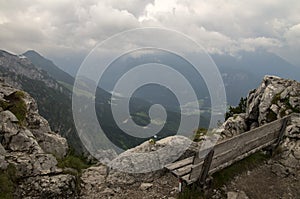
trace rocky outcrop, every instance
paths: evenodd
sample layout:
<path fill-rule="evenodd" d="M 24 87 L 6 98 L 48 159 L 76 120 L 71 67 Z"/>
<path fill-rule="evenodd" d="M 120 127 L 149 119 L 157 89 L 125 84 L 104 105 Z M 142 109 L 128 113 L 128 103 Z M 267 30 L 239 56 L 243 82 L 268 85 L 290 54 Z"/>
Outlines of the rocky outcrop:
<path fill-rule="evenodd" d="M 74 196 L 75 192 L 75 177 L 67 174 L 62 174 L 62 169 L 57 167 L 57 158 L 64 158 L 67 153 L 68 147 L 66 139 L 52 132 L 47 121 L 42 117 L 38 113 L 37 105 L 34 99 L 25 92 L 15 89 L 0 81 L 0 169 L 3 173 L 8 167 L 13 168 L 13 172 L 14 178 L 18 179 L 16 182 L 16 191 L 13 193 L 16 198 L 64 198 Z"/>
<path fill-rule="evenodd" d="M 218 130 L 223 139 L 225 139 L 244 132 L 288 115 L 293 112 L 300 113 L 300 83 L 296 81 L 282 78 L 274 76 L 265 76 L 262 82 L 258 88 L 250 91 L 247 97 L 247 102 L 246 113 L 237 114 L 226 120 Z"/>
<path fill-rule="evenodd" d="M 245 119 L 245 115 L 247 114 L 240 114 L 238 115 L 234 115 L 234 116 L 227 119 L 218 130 L 223 138 L 232 137 L 236 135 L 240 134 L 248 130 L 246 129 L 248 128 Z"/>
<path fill-rule="evenodd" d="M 284 141 L 280 146 L 278 155 L 274 159 L 269 162 L 270 163 L 272 167 L 272 171 L 278 175 L 284 177 L 291 175 L 293 176 L 300 175 L 299 170 L 300 172 L 300 117 L 292 117 L 285 131 L 285 137 Z"/>
<path fill-rule="evenodd" d="M 300 113 L 300 83 L 293 80 L 284 79 L 274 76 L 265 76 L 261 84 L 257 89 L 250 91 L 247 97 L 247 102 L 246 113 L 237 114 L 226 120 L 218 130 L 220 133 L 223 139 L 236 135 L 283 117 L 292 113 Z M 277 155 L 268 162 L 271 169 L 275 174 L 282 177 L 293 176 L 299 176 L 300 166 L 300 116 L 294 115 L 288 123 L 285 131 L 284 138 L 281 143 L 276 152 Z"/>
<path fill-rule="evenodd" d="M 249 123 L 256 122 L 260 125 L 270 122 L 289 114 L 293 112 L 300 112 L 300 83 L 296 81 L 285 79 L 280 78 L 275 76 L 265 76 L 260 86 L 256 89 L 250 92 L 248 96 L 246 118 Z"/>

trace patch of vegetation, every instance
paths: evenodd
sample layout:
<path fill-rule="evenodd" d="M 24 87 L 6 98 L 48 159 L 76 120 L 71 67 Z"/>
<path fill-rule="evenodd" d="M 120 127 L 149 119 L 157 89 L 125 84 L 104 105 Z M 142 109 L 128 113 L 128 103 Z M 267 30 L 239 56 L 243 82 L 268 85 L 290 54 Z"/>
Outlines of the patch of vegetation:
<path fill-rule="evenodd" d="M 278 102 L 280 102 L 284 104 L 286 108 L 286 109 L 280 111 L 280 113 L 279 113 L 281 117 L 284 117 L 286 115 L 285 111 L 291 109 L 289 110 L 293 110 L 291 111 L 295 113 L 300 113 L 300 110 L 296 108 L 292 107 L 292 106 L 289 101 L 289 98 L 287 98 L 281 99 L 281 93 L 279 93 L 275 95 L 272 100 L 272 104 L 278 104 Z M 272 117 L 272 115 L 269 116 Z"/>
<path fill-rule="evenodd" d="M 0 101 L 0 106 L 3 110 L 7 110 L 8 106 L 9 108 L 9 103 L 5 101 L 1 100 Z"/>
<path fill-rule="evenodd" d="M 193 184 L 193 185 L 185 187 L 181 193 L 179 194 L 177 198 L 180 199 L 201 199 L 205 198 L 203 192 L 201 192 L 201 190 L 196 186 L 198 185 Z"/>
<path fill-rule="evenodd" d="M 292 112 L 296 113 L 300 113 L 300 110 L 293 107 L 292 106 L 289 101 L 289 98 L 286 98 L 281 101 L 286 105 L 287 108 L 285 109 L 287 110 L 289 109 L 292 110 Z"/>
<path fill-rule="evenodd" d="M 277 104 L 278 100 L 279 102 L 281 98 L 280 98 L 282 91 L 281 93 L 277 93 L 273 98 L 271 102 L 273 104 Z"/>
<path fill-rule="evenodd" d="M 216 173 L 212 175 L 213 179 L 212 184 L 214 188 L 220 187 L 223 185 L 224 185 L 234 178 L 236 176 L 244 172 L 255 168 L 269 158 L 270 158 L 270 155 L 265 154 L 261 152 L 256 152 L 258 153 L 253 154 L 250 156 Z"/>
<path fill-rule="evenodd" d="M 193 137 L 193 141 L 198 142 L 202 140 L 201 137 L 205 136 L 207 134 L 208 130 L 205 128 L 200 128 L 196 130 L 195 129 Z"/>
<path fill-rule="evenodd" d="M 277 118 L 277 114 L 273 112 L 273 111 L 269 109 L 266 116 L 267 122 L 271 122 L 276 120 Z"/>
<path fill-rule="evenodd" d="M 230 117 L 231 117 L 235 114 L 244 113 L 246 112 L 247 102 L 247 97 L 243 98 L 242 96 L 240 100 L 240 101 L 238 105 L 239 106 L 233 107 L 235 106 L 229 106 L 229 110 L 225 113 L 225 120 L 226 120 Z"/>
<path fill-rule="evenodd" d="M 13 164 L 9 164 L 6 170 L 0 170 L 0 198 L 11 199 L 13 199 L 17 181 L 16 173 L 16 169 L 14 165 Z"/>
<path fill-rule="evenodd" d="M 82 170 L 87 168 L 91 166 L 92 164 L 87 161 L 87 158 L 82 155 L 82 156 L 75 155 L 75 153 L 73 149 L 70 149 L 69 152 L 65 158 L 61 159 L 57 158 L 58 163 L 57 166 L 63 169 L 63 173 L 72 175 L 76 177 L 76 182 L 75 180 L 76 185 L 76 189 L 79 193 L 80 191 L 80 179 L 82 172 Z"/>
<path fill-rule="evenodd" d="M 69 152 L 65 158 L 61 159 L 58 159 L 57 157 L 58 162 L 57 166 L 64 169 L 65 168 L 71 168 L 75 170 L 79 173 L 80 175 L 82 170 L 87 168 L 92 165 L 88 162 L 86 157 L 82 156 L 75 155 L 75 154 L 74 150 L 70 149 Z"/>
<path fill-rule="evenodd" d="M 27 110 L 26 104 L 24 100 L 23 99 L 25 96 L 24 92 L 20 91 L 17 91 L 6 97 L 4 98 L 8 100 L 8 102 L 0 100 L 0 105 L 3 109 L 4 110 L 8 110 L 12 112 L 17 118 L 18 119 L 20 124 L 23 124 L 26 118 Z"/>

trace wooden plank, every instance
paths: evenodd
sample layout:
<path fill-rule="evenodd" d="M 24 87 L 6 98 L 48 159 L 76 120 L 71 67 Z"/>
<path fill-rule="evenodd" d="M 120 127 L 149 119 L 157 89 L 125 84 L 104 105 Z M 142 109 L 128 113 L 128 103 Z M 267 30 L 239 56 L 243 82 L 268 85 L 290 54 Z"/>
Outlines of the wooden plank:
<path fill-rule="evenodd" d="M 260 146 L 260 147 L 257 148 L 250 151 L 249 152 L 237 157 L 238 158 L 232 159 L 232 160 L 218 166 L 219 167 L 212 168 L 210 169 L 209 174 L 211 175 L 216 172 L 221 170 L 235 163 L 236 162 L 241 160 L 245 158 L 246 157 L 250 156 L 251 154 L 255 153 L 260 150 L 270 145 L 270 144 L 274 143 L 275 140 L 274 140 L 270 141 L 270 142 Z"/>
<path fill-rule="evenodd" d="M 280 122 L 276 122 L 276 124 L 273 124 L 271 129 L 269 128 L 270 126 L 268 125 L 268 128 L 261 128 L 257 130 L 256 129 L 251 131 L 249 131 L 238 136 L 236 136 L 228 140 L 225 140 L 225 141 L 218 144 L 214 147 L 215 153 L 215 155 L 217 155 L 226 151 L 232 150 L 232 149 L 237 147 L 242 143 L 240 142 L 245 142 L 265 136 L 265 135 L 270 133 L 274 133 L 274 132 L 279 134 L 279 132 L 278 132 L 281 127 L 281 123 Z"/>
<path fill-rule="evenodd" d="M 199 178 L 202 168 L 203 163 L 205 160 L 205 159 L 209 153 L 210 153 L 211 149 L 205 149 L 199 152 L 198 150 L 196 153 L 193 161 L 193 165 L 194 165 L 191 170 L 190 179 Z M 201 154 L 201 158 L 200 156 Z"/>
<path fill-rule="evenodd" d="M 177 169 L 173 170 L 172 173 L 177 176 L 180 177 L 184 176 L 185 175 L 190 173 L 193 166 L 191 163 L 190 165 L 188 165 L 184 167 Z"/>
<path fill-rule="evenodd" d="M 190 174 L 188 174 L 184 176 L 183 175 L 182 180 L 183 180 L 188 183 L 189 182 Z"/>
<path fill-rule="evenodd" d="M 199 164 L 194 166 L 193 167 L 190 174 L 190 179 L 188 180 L 196 178 L 198 179 L 200 175 L 202 167 L 203 164 Z"/>
<path fill-rule="evenodd" d="M 237 140 L 238 144 L 236 147 L 224 152 L 220 154 L 216 154 L 213 159 L 212 166 L 212 168 L 218 167 L 220 165 L 226 163 L 226 162 L 236 158 L 237 157 L 254 149 L 262 145 L 263 145 L 272 141 L 274 142 L 276 140 L 278 133 L 279 132 L 272 132 L 268 134 L 267 134 L 262 137 L 259 137 L 253 140 L 246 141 L 244 140 Z"/>
<path fill-rule="evenodd" d="M 200 183 L 203 184 L 205 183 L 207 176 L 209 172 L 209 171 L 212 161 L 214 153 L 214 152 L 213 148 L 207 155 L 205 159 L 201 170 L 200 177 Z"/>
<path fill-rule="evenodd" d="M 274 148 L 278 147 L 280 143 L 283 138 L 286 128 L 288 120 L 288 118 L 284 118 L 282 122 L 282 126 L 280 130 L 279 136 L 274 147 Z"/>
<path fill-rule="evenodd" d="M 227 151 L 239 145 L 239 142 L 237 141 L 244 140 L 251 140 L 262 136 L 267 132 L 277 132 L 280 130 L 282 122 L 283 119 L 280 119 L 262 126 L 233 137 L 222 142 L 218 144 L 214 147 L 215 153 L 216 154 L 223 153 L 221 152 Z"/>
<path fill-rule="evenodd" d="M 192 164 L 194 158 L 193 156 L 173 163 L 167 165 L 164 167 L 172 171 L 173 170 L 183 167 L 187 165 Z"/>

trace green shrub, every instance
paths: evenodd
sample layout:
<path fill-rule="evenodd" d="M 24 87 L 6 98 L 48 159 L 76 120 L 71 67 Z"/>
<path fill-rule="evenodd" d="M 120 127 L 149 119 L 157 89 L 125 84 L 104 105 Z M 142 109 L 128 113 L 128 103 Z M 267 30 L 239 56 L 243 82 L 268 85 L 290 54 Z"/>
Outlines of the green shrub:
<path fill-rule="evenodd" d="M 75 169 L 80 175 L 82 170 L 87 168 L 92 165 L 87 159 L 87 157 L 83 155 L 79 155 L 75 154 L 75 150 L 72 148 L 70 148 L 67 155 L 63 159 L 59 158 L 56 158 L 58 162 L 57 166 L 64 169 L 64 168 L 68 168 Z"/>
<path fill-rule="evenodd" d="M 0 170 L 0 198 L 6 199 L 10 199 L 14 198 L 14 193 L 17 180 L 16 173 L 16 169 L 14 165 L 13 164 L 9 164 L 6 170 Z"/>
<path fill-rule="evenodd" d="M 225 113 L 225 120 L 226 120 L 230 117 L 231 117 L 235 114 L 244 113 L 246 112 L 247 102 L 247 97 L 243 98 L 242 96 L 240 100 L 240 101 L 238 105 L 239 106 L 233 107 L 235 106 L 229 106 L 229 110 Z"/>
<path fill-rule="evenodd" d="M 269 109 L 266 116 L 267 122 L 271 122 L 276 120 L 277 118 L 277 114 L 273 112 L 273 111 Z"/>
<path fill-rule="evenodd" d="M 88 168 L 90 166 L 89 164 L 85 162 L 84 158 L 77 156 L 76 156 L 72 154 L 68 154 L 64 159 L 58 160 L 58 164 L 57 166 L 61 168 L 70 168 L 74 169 L 78 171 L 78 173 L 81 173 L 82 170 Z"/>
<path fill-rule="evenodd" d="M 206 128 L 200 128 L 196 130 L 195 129 L 193 137 L 193 141 L 197 142 L 201 141 L 201 137 L 206 135 L 208 131 Z"/>
<path fill-rule="evenodd" d="M 12 112 L 17 118 L 18 119 L 20 124 L 23 124 L 26 118 L 27 110 L 26 104 L 24 100 L 23 99 L 25 96 L 24 92 L 20 91 L 17 91 L 6 97 L 4 98 L 8 100 L 8 102 L 0 100 L 0 106 L 1 106 L 3 110 L 8 110 Z"/>
<path fill-rule="evenodd" d="M 200 189 L 196 186 L 198 185 L 193 184 L 193 185 L 185 187 L 184 188 L 182 192 L 178 194 L 178 199 L 200 199 L 204 198 L 204 196 Z"/>
<path fill-rule="evenodd" d="M 75 154 L 74 150 L 70 149 L 68 154 L 65 158 L 61 159 L 57 158 L 58 163 L 57 166 L 63 169 L 63 173 L 65 174 L 69 174 L 75 176 L 76 180 L 75 182 L 76 184 L 76 190 L 79 194 L 80 190 L 80 184 L 81 180 L 80 177 L 82 173 L 82 170 L 87 168 L 92 165 L 88 162 L 86 157 L 82 156 L 75 155 Z"/>

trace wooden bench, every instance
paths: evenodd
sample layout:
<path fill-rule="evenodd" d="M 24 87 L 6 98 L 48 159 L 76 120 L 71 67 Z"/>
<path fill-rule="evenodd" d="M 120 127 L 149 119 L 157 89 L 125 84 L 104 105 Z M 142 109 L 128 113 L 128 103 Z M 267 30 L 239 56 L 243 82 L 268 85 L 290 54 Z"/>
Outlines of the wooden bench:
<path fill-rule="evenodd" d="M 290 120 L 292 116 L 300 116 L 299 114 L 292 114 L 284 117 L 262 126 L 254 129 L 233 137 L 217 144 L 212 148 L 207 149 L 196 152 L 194 156 L 181 160 L 172 163 L 165 166 L 174 175 L 179 179 L 183 181 L 188 185 L 193 183 L 198 182 L 203 185 L 205 183 L 207 176 L 219 171 L 248 156 L 264 148 L 271 146 L 271 150 L 278 146 L 280 142 L 284 135 L 285 130 L 288 120 Z"/>

